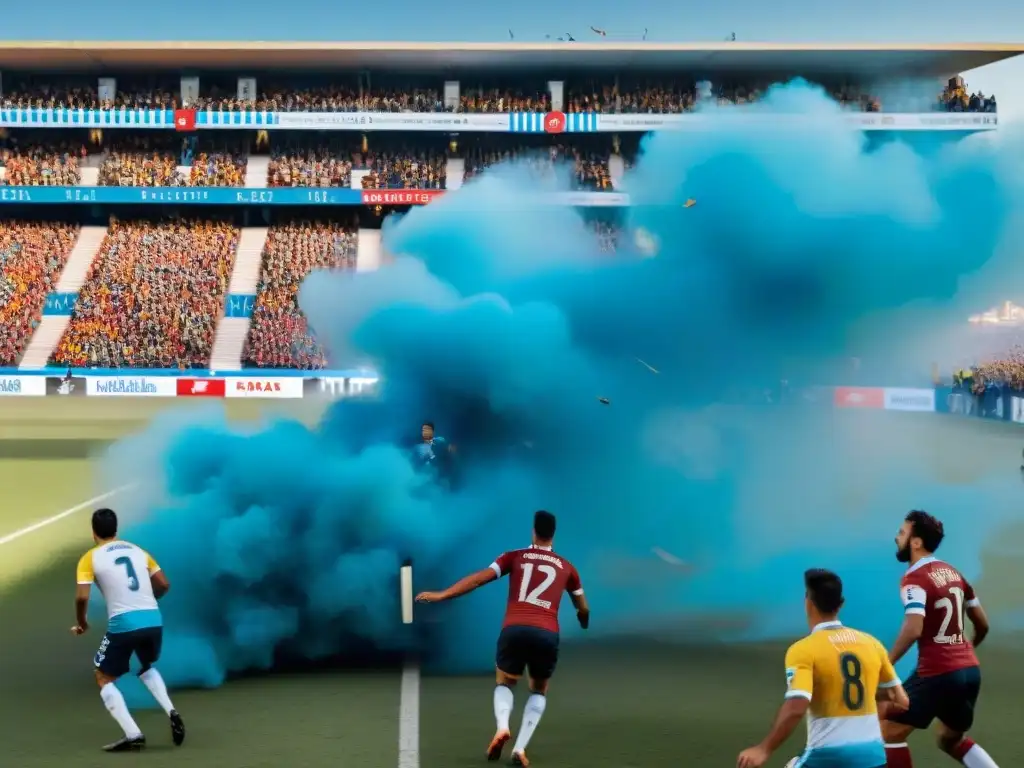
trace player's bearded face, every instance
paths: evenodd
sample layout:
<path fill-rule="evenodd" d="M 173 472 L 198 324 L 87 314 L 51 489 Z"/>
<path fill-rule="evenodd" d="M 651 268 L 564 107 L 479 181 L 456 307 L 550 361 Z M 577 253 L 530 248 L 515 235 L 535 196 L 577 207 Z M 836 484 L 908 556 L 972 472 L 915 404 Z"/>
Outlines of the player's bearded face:
<path fill-rule="evenodd" d="M 906 536 L 902 533 L 896 537 L 896 543 L 897 547 L 896 558 L 899 562 L 904 563 L 910 562 L 911 556 L 910 537 Z"/>

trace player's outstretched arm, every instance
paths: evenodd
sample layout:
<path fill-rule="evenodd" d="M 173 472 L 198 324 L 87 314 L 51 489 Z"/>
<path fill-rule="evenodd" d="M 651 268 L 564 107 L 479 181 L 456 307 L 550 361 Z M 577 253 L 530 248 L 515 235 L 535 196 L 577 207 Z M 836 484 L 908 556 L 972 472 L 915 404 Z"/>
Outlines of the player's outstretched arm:
<path fill-rule="evenodd" d="M 578 621 L 582 629 L 586 630 L 589 626 L 590 614 L 590 609 L 584 594 L 581 592 L 579 593 L 570 593 L 570 598 L 576 611 Z"/>
<path fill-rule="evenodd" d="M 974 635 L 972 639 L 972 643 L 976 649 L 984 640 L 989 632 L 990 627 L 988 618 L 986 612 L 980 604 L 968 605 L 966 609 L 967 616 L 974 628 Z"/>
<path fill-rule="evenodd" d="M 788 696 L 779 709 L 773 724 L 768 734 L 761 743 L 742 752 L 737 759 L 737 768 L 759 768 L 765 764 L 773 753 L 785 742 L 804 719 L 810 704 L 810 699 L 800 695 Z"/>
<path fill-rule="evenodd" d="M 88 629 L 87 614 L 88 606 L 91 590 L 91 584 L 78 584 L 76 588 L 75 607 L 76 623 L 72 630 L 72 634 L 84 634 Z"/>
<path fill-rule="evenodd" d="M 896 664 L 917 642 L 923 632 L 924 622 L 924 617 L 923 613 L 907 613 L 899 633 L 889 653 L 889 659 L 892 664 Z"/>
<path fill-rule="evenodd" d="M 416 596 L 416 602 L 442 602 L 462 596 L 498 578 L 497 573 L 489 567 L 464 577 L 447 589 L 439 592 L 423 592 Z"/>
<path fill-rule="evenodd" d="M 161 569 L 150 575 L 151 584 L 153 591 L 154 597 L 159 600 L 166 595 L 170 588 L 169 580 Z"/>

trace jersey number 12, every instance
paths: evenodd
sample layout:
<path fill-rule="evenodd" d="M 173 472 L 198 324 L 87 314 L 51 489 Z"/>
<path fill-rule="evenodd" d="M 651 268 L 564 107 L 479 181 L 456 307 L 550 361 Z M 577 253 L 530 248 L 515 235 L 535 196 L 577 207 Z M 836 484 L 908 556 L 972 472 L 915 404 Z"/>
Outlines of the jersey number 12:
<path fill-rule="evenodd" d="M 555 580 L 556 574 L 554 567 L 545 564 L 535 565 L 531 563 L 523 563 L 522 567 L 523 571 L 518 598 L 519 602 L 526 603 L 550 610 L 551 601 L 541 599 L 542 596 Z M 545 578 L 532 590 L 529 589 L 535 569 Z"/>

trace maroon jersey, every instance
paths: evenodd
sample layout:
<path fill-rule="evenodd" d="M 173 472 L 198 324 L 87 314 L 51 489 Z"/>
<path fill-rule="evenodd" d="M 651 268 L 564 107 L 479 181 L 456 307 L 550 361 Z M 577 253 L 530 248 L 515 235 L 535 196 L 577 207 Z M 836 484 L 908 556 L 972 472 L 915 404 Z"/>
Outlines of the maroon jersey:
<path fill-rule="evenodd" d="M 567 591 L 579 596 L 583 591 L 578 572 L 570 562 L 547 548 L 531 546 L 525 549 L 514 550 L 501 554 L 490 566 L 499 577 L 509 575 L 509 586 L 508 601 L 503 626 L 530 626 L 555 632 L 559 632 L 558 613 L 561 597 Z"/>
<path fill-rule="evenodd" d="M 972 644 L 965 634 L 966 608 L 981 605 L 972 587 L 958 570 L 933 556 L 921 560 L 907 570 L 901 581 L 901 595 L 906 615 L 920 615 L 924 617 L 923 631 L 918 641 L 917 673 L 919 677 L 928 677 L 979 665 Z"/>

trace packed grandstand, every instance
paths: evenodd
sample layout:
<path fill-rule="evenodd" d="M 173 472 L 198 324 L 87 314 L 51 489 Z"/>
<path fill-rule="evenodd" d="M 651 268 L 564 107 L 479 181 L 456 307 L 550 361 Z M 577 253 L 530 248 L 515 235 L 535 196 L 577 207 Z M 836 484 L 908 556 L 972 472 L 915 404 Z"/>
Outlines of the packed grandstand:
<path fill-rule="evenodd" d="M 562 173 L 579 195 L 564 202 L 582 207 L 600 250 L 615 251 L 623 241 L 617 210 L 628 201 L 621 185 L 648 129 L 671 129 L 698 114 L 701 104 L 755 104 L 770 85 L 753 58 L 745 76 L 687 78 L 670 72 L 617 73 L 611 65 L 579 69 L 577 78 L 553 82 L 497 65 L 457 81 L 389 74 L 317 73 L 312 53 L 309 76 L 231 77 L 221 69 L 208 75 L 36 73 L 5 62 L 0 97 L 0 203 L 8 205 L 0 225 L 2 365 L 21 369 L 316 370 L 327 367 L 327 356 L 297 306 L 296 290 L 312 269 L 373 269 L 382 262 L 381 221 L 389 213 L 460 187 L 502 161 L 523 160 L 538 174 Z M 908 130 L 944 132 L 952 138 L 997 126 L 997 96 L 973 90 L 961 77 L 946 77 L 929 97 L 907 99 L 859 83 L 870 82 L 854 62 L 845 78 L 795 71 L 818 83 L 864 128 L 882 136 Z M 266 207 L 305 201 L 317 207 Z M 273 197 L 300 191 L 310 197 Z"/>

